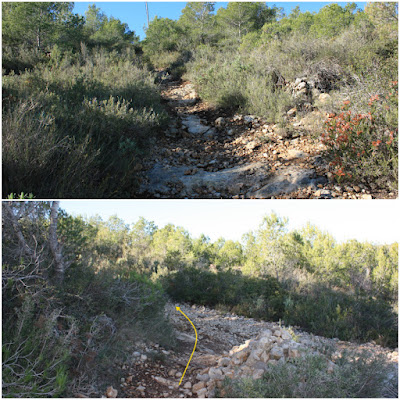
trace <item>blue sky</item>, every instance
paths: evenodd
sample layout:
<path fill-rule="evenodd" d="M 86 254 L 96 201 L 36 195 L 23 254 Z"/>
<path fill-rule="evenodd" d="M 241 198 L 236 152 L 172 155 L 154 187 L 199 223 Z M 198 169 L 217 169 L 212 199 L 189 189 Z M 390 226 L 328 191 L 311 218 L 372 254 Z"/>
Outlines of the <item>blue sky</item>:
<path fill-rule="evenodd" d="M 147 22 L 145 7 L 145 2 L 99 2 L 75 2 L 74 12 L 83 15 L 90 4 L 94 4 L 104 12 L 108 17 L 112 16 L 121 20 L 121 22 L 127 23 L 131 31 L 132 29 L 143 40 L 145 36 L 143 28 Z M 181 14 L 181 10 L 185 7 L 186 2 L 152 2 L 148 2 L 150 21 L 156 16 L 165 18 L 178 19 Z M 274 4 L 278 7 L 283 7 L 287 15 L 295 6 L 299 5 L 302 12 L 309 11 L 317 11 L 322 7 L 331 2 L 266 2 L 271 8 Z M 226 7 L 227 2 L 216 2 L 215 10 L 221 7 Z M 364 9 L 366 2 L 355 2 L 360 9 Z M 347 2 L 339 2 L 343 7 Z"/>
<path fill-rule="evenodd" d="M 331 234 L 339 241 L 354 239 L 384 244 L 399 241 L 399 232 L 400 208 L 397 200 L 375 200 L 371 201 L 353 200 L 333 200 L 327 201 L 315 200 L 138 200 L 71 200 L 61 201 L 60 206 L 72 215 L 93 216 L 97 214 L 106 219 L 112 215 L 117 215 L 127 223 L 134 223 L 141 216 L 148 220 L 155 222 L 158 227 L 162 227 L 169 223 L 184 227 L 191 233 L 192 237 L 198 237 L 202 232 L 213 241 L 220 237 L 227 239 L 240 240 L 243 234 L 257 228 L 265 215 L 273 211 L 282 217 L 289 217 L 289 229 L 296 229 L 306 225 L 308 221 Z"/>

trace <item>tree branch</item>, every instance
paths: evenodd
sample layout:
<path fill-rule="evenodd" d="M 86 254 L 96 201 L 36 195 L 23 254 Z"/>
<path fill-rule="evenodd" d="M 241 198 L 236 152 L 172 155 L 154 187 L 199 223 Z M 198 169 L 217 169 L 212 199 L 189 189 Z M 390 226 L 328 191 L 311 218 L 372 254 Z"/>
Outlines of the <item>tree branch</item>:
<path fill-rule="evenodd" d="M 30 257 L 33 257 L 34 253 L 32 249 L 30 248 L 26 242 L 19 225 L 16 217 L 11 209 L 10 205 L 6 202 L 4 202 L 3 205 L 7 215 L 8 215 L 10 221 L 14 231 L 18 239 L 25 254 Z"/>

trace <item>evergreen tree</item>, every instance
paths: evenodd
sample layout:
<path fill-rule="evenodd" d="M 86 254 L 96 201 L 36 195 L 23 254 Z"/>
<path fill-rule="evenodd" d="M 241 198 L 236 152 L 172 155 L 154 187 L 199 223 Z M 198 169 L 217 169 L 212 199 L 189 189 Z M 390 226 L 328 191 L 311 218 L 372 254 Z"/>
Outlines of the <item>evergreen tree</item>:
<path fill-rule="evenodd" d="M 398 2 L 368 2 L 365 8 L 364 12 L 373 23 L 377 26 L 381 26 L 391 24 L 398 24 Z"/>
<path fill-rule="evenodd" d="M 138 38 L 133 31 L 130 31 L 128 25 L 113 17 L 108 18 L 101 10 L 94 5 L 90 5 L 85 14 L 86 17 L 85 30 L 90 45 L 95 46 L 102 46 L 111 50 L 115 49 L 119 50 L 130 45 L 138 43 Z"/>
<path fill-rule="evenodd" d="M 354 13 L 357 7 L 355 3 L 348 3 L 344 8 L 334 2 L 325 6 L 315 15 L 313 24 L 310 28 L 310 31 L 318 37 L 333 37 L 338 35 L 348 28 L 355 18 Z"/>
<path fill-rule="evenodd" d="M 59 2 L 12 2 L 12 3 L 2 3 L 2 23 L 3 45 L 25 45 L 32 49 L 36 49 L 42 51 L 48 51 L 52 45 L 56 42 L 59 37 L 67 28 L 72 29 L 79 25 L 80 21 L 78 17 L 72 15 L 73 3 Z"/>
<path fill-rule="evenodd" d="M 179 42 L 183 35 L 184 31 L 178 22 L 167 18 L 161 18 L 155 17 L 153 21 L 151 21 L 149 27 L 146 31 L 146 37 L 142 44 L 144 51 L 151 55 L 167 51 L 173 51 L 177 50 Z"/>
<path fill-rule="evenodd" d="M 240 42 L 243 36 L 250 32 L 260 29 L 266 23 L 275 20 L 278 12 L 277 7 L 269 8 L 265 3 L 243 2 L 229 2 L 226 9 L 220 8 L 217 13 L 217 20 L 223 30 L 225 35 L 229 36 L 232 35 L 236 41 Z"/>
<path fill-rule="evenodd" d="M 188 2 L 186 6 L 182 11 L 182 14 L 179 20 L 182 25 L 191 36 L 195 44 L 203 44 L 207 42 L 207 37 L 209 37 L 214 22 L 213 17 L 214 7 L 215 3 L 211 2 Z"/>

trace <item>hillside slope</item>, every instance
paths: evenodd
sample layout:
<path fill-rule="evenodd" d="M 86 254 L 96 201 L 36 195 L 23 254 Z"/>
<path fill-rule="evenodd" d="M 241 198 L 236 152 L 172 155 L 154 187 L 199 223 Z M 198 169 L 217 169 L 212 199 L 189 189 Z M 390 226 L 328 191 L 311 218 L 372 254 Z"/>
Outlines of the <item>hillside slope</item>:
<path fill-rule="evenodd" d="M 326 149 L 318 134 L 309 134 L 329 116 L 315 107 L 303 117 L 296 116 L 296 109 L 290 110 L 287 115 L 288 123 L 284 128 L 253 115 L 232 114 L 227 111 L 216 108 L 200 99 L 193 84 L 187 81 L 176 81 L 165 79 L 162 85 L 162 93 L 171 121 L 167 131 L 158 139 L 149 157 L 143 160 L 141 177 L 142 184 L 137 197 L 161 198 L 342 198 L 363 199 L 396 197 L 396 193 L 388 193 L 370 188 L 362 184 L 336 184 L 325 155 Z M 311 90 L 308 83 L 298 78 L 299 82 L 292 82 L 290 89 L 296 97 L 301 91 L 308 90 L 306 95 L 311 96 Z M 323 99 L 330 97 L 327 93 L 315 94 L 317 102 L 319 96 Z"/>

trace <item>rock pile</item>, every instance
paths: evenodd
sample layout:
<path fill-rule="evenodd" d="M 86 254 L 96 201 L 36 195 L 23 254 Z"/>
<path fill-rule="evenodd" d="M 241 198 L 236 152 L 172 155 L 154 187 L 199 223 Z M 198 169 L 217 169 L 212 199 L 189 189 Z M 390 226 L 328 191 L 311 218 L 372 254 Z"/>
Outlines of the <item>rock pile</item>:
<path fill-rule="evenodd" d="M 189 107 L 194 105 L 199 100 L 193 84 L 187 83 L 183 85 L 175 85 L 171 87 L 169 101 L 172 106 L 177 107 Z"/>
<path fill-rule="evenodd" d="M 279 363 L 283 363 L 299 357 L 306 352 L 306 346 L 294 340 L 291 333 L 287 330 L 278 326 L 275 330 L 266 329 L 254 339 L 245 340 L 245 343 L 239 346 L 234 346 L 228 353 L 219 358 L 217 365 L 203 370 L 195 377 L 198 381 L 191 389 L 200 397 L 215 397 L 215 388 L 221 387 L 223 381 L 226 377 L 233 378 L 250 377 L 254 379 L 260 379 L 269 366 Z M 327 368 L 328 372 L 332 372 L 335 366 L 334 362 L 327 359 Z"/>
<path fill-rule="evenodd" d="M 326 371 L 330 373 L 340 366 L 338 360 L 345 351 L 360 352 L 366 351 L 376 355 L 381 354 L 385 356 L 387 364 L 391 366 L 390 379 L 397 376 L 398 360 L 398 352 L 378 346 L 373 343 L 357 344 L 326 338 L 301 331 L 295 327 L 287 329 L 275 322 L 260 321 L 226 312 L 222 312 L 202 306 L 168 303 L 165 309 L 166 314 L 174 327 L 179 345 L 177 350 L 167 350 L 158 344 L 140 343 L 136 341 L 131 357 L 121 367 L 122 376 L 118 395 L 122 397 L 139 398 L 168 398 L 215 397 L 225 377 L 234 379 L 245 377 L 260 379 L 265 371 L 275 364 L 290 363 L 294 368 L 296 359 L 306 354 L 318 354 L 326 358 Z M 175 310 L 177 305 L 191 320 L 196 327 L 198 340 L 195 352 L 181 384 L 179 383 L 193 349 L 195 338 L 193 328 L 183 316 Z"/>
<path fill-rule="evenodd" d="M 319 90 L 313 88 L 313 82 L 308 82 L 306 77 L 301 78 L 296 78 L 295 82 L 291 82 L 287 84 L 287 88 L 291 91 L 292 96 L 298 100 L 299 104 L 301 104 L 300 108 L 304 111 L 313 111 L 312 101 L 313 103 L 313 96 L 316 96 L 317 91 L 319 96 Z"/>

